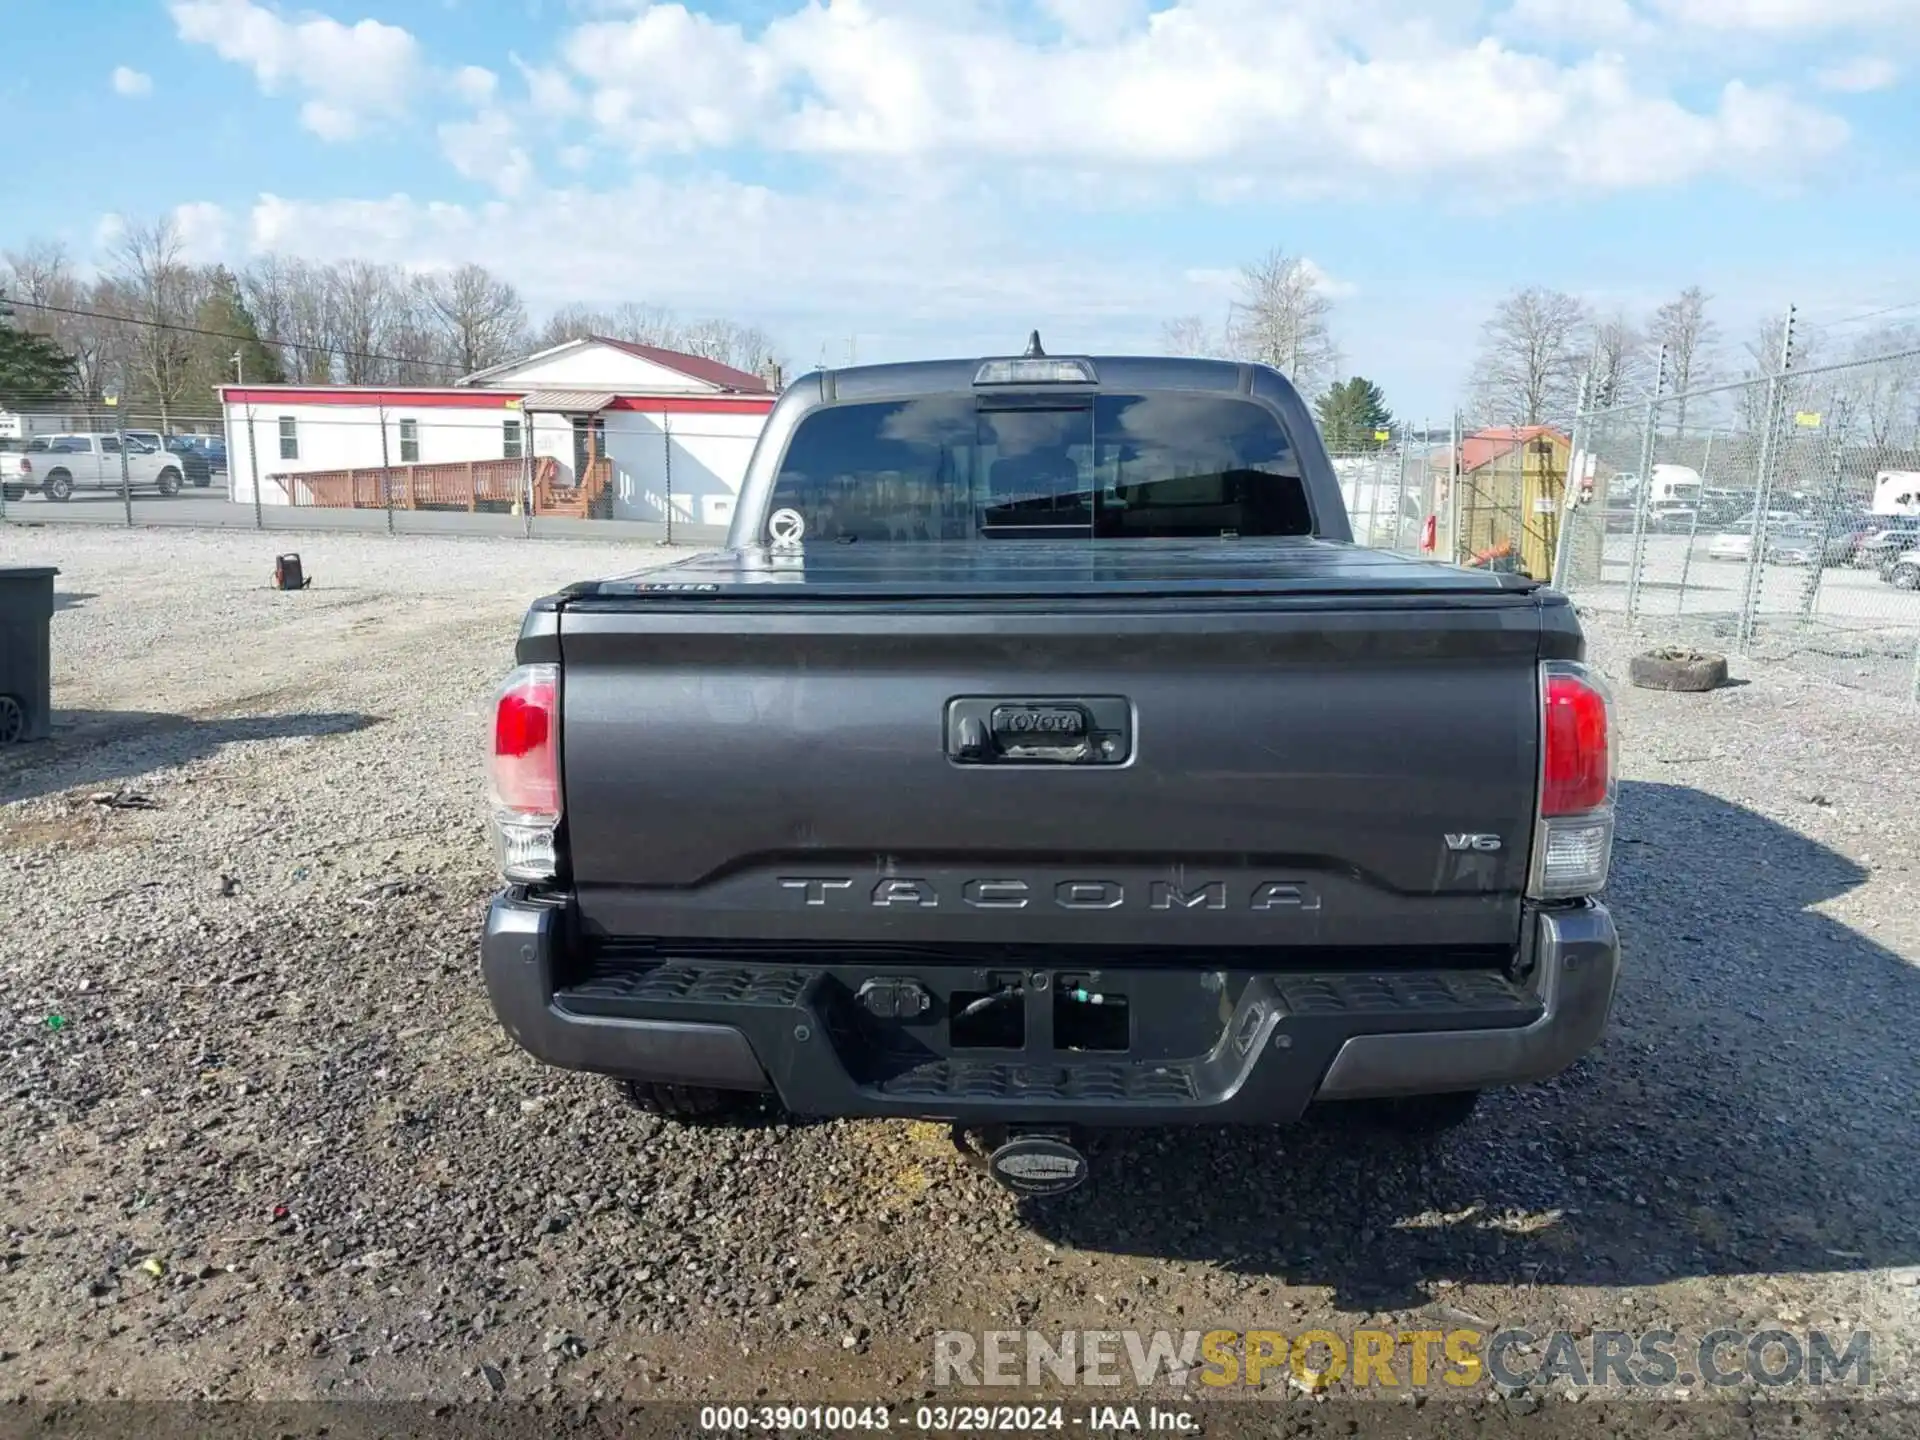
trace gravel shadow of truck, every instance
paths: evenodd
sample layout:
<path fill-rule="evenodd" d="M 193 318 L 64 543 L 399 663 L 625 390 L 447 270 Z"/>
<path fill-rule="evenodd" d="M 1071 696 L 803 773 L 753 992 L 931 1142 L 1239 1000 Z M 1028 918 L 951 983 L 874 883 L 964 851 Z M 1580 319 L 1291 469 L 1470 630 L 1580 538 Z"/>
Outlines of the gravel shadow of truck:
<path fill-rule="evenodd" d="M 1046 1237 L 1090 1250 L 1213 1263 L 1244 1274 L 1332 1288 L 1343 1306 L 1385 1310 L 1414 1302 L 1431 1282 L 1623 1286 L 1708 1276 L 1879 1268 L 1920 1263 L 1920 1125 L 1912 1098 L 1920 1092 L 1920 971 L 1906 959 L 1812 907 L 1861 885 L 1868 873 L 1848 858 L 1754 811 L 1684 786 L 1626 782 L 1610 898 L 1627 958 L 1607 1039 L 1571 1071 L 1539 1087 L 1489 1094 L 1472 1124 L 1425 1149 L 1363 1131 L 1335 1106 L 1313 1114 L 1301 1127 L 1121 1133 L 1106 1140 L 1105 1182 L 1025 1210 L 1028 1224 Z"/>
<path fill-rule="evenodd" d="M 48 740 L 0 750 L 0 805 L 73 789 L 108 786 L 156 770 L 207 758 L 229 744 L 320 737 L 350 734 L 381 722 L 379 717 L 359 712 L 301 712 L 238 717 L 202 717 L 157 712 L 72 710 L 52 711 L 53 733 Z"/>

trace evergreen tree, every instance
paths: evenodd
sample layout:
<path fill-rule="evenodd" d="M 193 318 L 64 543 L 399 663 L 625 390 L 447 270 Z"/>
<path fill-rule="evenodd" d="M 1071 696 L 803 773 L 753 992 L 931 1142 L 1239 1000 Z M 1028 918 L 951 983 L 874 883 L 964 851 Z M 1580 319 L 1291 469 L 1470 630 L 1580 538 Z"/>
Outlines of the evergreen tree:
<path fill-rule="evenodd" d="M 72 397 L 79 388 L 75 363 L 58 345 L 48 338 L 9 326 L 0 325 L 0 406 L 14 410 L 45 408 Z"/>
<path fill-rule="evenodd" d="M 1391 430 L 1395 419 L 1386 405 L 1381 387 L 1362 377 L 1357 376 L 1335 383 L 1315 403 L 1326 445 L 1337 453 L 1379 449 L 1384 442 L 1376 438 L 1377 432 Z"/>
<path fill-rule="evenodd" d="M 285 378 L 276 352 L 265 344 L 233 274 L 221 265 L 209 274 L 207 293 L 198 308 L 192 325 L 203 334 L 194 337 L 202 350 L 207 386 L 235 381 L 234 356 L 239 355 L 241 375 L 247 383 L 282 383 Z"/>

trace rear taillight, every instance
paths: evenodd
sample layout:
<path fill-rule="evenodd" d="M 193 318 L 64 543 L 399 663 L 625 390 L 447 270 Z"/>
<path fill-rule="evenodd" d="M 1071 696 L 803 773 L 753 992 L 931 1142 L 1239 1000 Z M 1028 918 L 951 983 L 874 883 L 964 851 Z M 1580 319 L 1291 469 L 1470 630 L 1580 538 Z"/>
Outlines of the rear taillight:
<path fill-rule="evenodd" d="M 1540 899 L 1567 899 L 1593 894 L 1603 888 L 1608 876 L 1614 825 L 1614 794 L 1617 746 L 1609 691 L 1597 675 L 1581 663 L 1549 661 L 1541 666 L 1542 727 L 1538 814 L 1529 894 Z"/>
<path fill-rule="evenodd" d="M 509 675 L 499 691 L 494 711 L 489 762 L 489 781 L 492 827 L 502 872 L 511 881 L 551 880 L 558 874 L 556 835 L 562 810 L 559 770 L 559 677 L 557 665 L 523 665 Z"/>
<path fill-rule="evenodd" d="M 33 474 L 33 467 L 29 458 L 22 457 L 19 463 L 19 471 L 23 474 Z"/>

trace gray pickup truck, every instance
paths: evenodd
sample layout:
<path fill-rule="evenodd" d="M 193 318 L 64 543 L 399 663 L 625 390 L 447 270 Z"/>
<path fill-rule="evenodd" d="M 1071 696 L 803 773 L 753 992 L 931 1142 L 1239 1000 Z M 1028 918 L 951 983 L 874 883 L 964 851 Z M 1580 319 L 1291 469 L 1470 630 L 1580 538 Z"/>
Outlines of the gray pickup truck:
<path fill-rule="evenodd" d="M 1457 569 L 1357 548 L 1316 427 L 1289 381 L 1265 367 L 1189 359 L 1048 357 L 1035 339 L 1024 357 L 872 366 L 808 375 L 782 394 L 751 459 L 727 547 L 680 564 L 572 586 L 531 606 L 493 718 L 490 810 L 506 883 L 485 921 L 481 967 L 494 1010 L 511 1038 L 546 1063 L 618 1077 L 647 1109 L 703 1118 L 771 1100 L 799 1115 L 942 1119 L 989 1157 L 996 1177 L 1026 1194 L 1066 1190 L 1086 1176 L 1082 1127 L 1293 1121 L 1318 1102 L 1429 1131 L 1465 1120 L 1479 1090 L 1556 1074 L 1601 1038 L 1619 968 L 1615 926 L 1599 902 L 1612 848 L 1615 742 L 1610 703 L 1566 598 L 1524 577 Z"/>

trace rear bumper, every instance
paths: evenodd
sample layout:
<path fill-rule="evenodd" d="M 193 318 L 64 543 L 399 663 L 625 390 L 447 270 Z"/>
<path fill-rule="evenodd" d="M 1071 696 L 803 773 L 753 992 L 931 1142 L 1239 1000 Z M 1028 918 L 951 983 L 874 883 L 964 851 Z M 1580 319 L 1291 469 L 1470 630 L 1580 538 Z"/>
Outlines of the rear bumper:
<path fill-rule="evenodd" d="M 974 1051 L 864 1072 L 857 1025 L 848 1024 L 844 966 L 661 967 L 644 976 L 556 990 L 565 917 L 560 909 L 501 896 L 489 911 L 480 960 L 491 1003 L 508 1036 L 534 1056 L 555 1066 L 648 1081 L 774 1092 L 796 1114 L 1135 1125 L 1288 1121 L 1317 1101 L 1407 1096 L 1538 1081 L 1564 1069 L 1599 1041 L 1608 1019 L 1619 966 L 1618 936 L 1606 909 L 1591 902 L 1535 915 L 1530 975 L 1521 985 L 1477 972 L 1222 976 L 1211 1003 L 1227 1015 L 1212 1051 L 1196 1060 L 1163 1062 L 1096 1053 Z M 1202 976 L 1185 970 L 1158 977 L 1199 986 Z"/>

